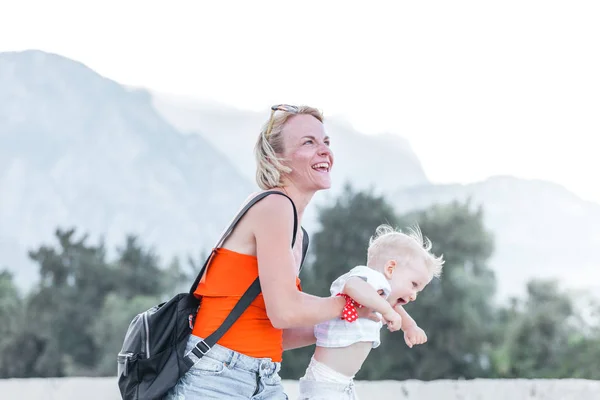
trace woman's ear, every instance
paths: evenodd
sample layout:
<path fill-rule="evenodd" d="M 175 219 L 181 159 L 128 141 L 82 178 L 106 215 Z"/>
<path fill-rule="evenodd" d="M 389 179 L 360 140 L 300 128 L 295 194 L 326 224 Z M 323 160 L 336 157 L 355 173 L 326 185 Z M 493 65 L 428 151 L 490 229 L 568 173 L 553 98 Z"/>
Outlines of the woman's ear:
<path fill-rule="evenodd" d="M 397 262 L 394 260 L 388 260 L 385 265 L 384 270 L 384 275 L 388 280 L 391 279 L 391 278 L 396 267 L 397 266 Z"/>

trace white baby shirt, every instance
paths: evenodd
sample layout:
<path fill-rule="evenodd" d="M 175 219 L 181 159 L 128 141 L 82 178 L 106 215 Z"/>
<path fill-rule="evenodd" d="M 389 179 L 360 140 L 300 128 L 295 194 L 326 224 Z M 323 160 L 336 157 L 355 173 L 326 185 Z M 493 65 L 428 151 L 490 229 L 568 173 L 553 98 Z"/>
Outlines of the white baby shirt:
<path fill-rule="evenodd" d="M 314 331 L 317 346 L 326 347 L 344 347 L 360 341 L 369 341 L 373 342 L 373 348 L 380 346 L 380 331 L 382 326 L 382 322 L 376 322 L 366 318 L 359 318 L 353 322 L 348 322 L 338 317 L 315 326 Z M 331 295 L 334 296 L 342 292 L 346 282 L 350 277 L 359 277 L 363 279 L 373 287 L 377 291 L 382 290 L 384 299 L 388 297 L 391 291 L 389 282 L 382 273 L 366 266 L 357 266 L 338 278 L 331 284 L 330 289 Z"/>

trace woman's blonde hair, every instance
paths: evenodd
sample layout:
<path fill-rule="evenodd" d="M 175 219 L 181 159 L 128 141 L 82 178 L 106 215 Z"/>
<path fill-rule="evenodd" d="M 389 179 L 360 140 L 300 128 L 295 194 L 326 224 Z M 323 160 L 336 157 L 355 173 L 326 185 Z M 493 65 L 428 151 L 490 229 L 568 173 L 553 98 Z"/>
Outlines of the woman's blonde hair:
<path fill-rule="evenodd" d="M 264 190 L 283 186 L 283 174 L 291 172 L 291 168 L 284 164 L 284 159 L 279 156 L 284 152 L 283 136 L 282 132 L 285 124 L 290 117 L 301 114 L 310 115 L 314 117 L 323 123 L 323 115 L 318 109 L 307 106 L 280 106 L 273 106 L 270 119 L 264 124 L 254 148 L 254 152 L 257 165 L 256 174 L 256 180 L 259 187 Z"/>
<path fill-rule="evenodd" d="M 443 256 L 437 257 L 430 252 L 432 248 L 432 242 L 426 237 L 424 237 L 418 225 L 409 228 L 407 234 L 395 229 L 388 225 L 383 224 L 376 228 L 375 235 L 370 238 L 368 250 L 368 265 L 376 265 L 381 263 L 385 263 L 388 259 L 393 259 L 405 265 L 410 263 L 416 259 L 422 260 L 433 277 L 440 277 L 444 263 Z"/>

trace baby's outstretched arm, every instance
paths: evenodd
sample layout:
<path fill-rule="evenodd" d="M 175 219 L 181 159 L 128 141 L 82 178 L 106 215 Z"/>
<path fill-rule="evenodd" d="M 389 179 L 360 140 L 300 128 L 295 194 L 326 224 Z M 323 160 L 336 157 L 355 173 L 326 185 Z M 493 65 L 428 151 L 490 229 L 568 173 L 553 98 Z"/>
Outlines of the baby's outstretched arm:
<path fill-rule="evenodd" d="M 364 280 L 358 277 L 352 277 L 347 280 L 344 287 L 343 292 L 349 296 L 354 300 L 365 307 L 371 308 L 375 311 L 380 313 L 387 322 L 388 328 L 391 331 L 395 331 L 400 329 L 402 325 L 402 319 L 400 315 L 371 285 Z"/>
<path fill-rule="evenodd" d="M 394 309 L 401 315 L 402 319 L 402 330 L 404 331 L 407 329 L 418 326 L 417 325 L 416 321 L 407 313 L 407 311 L 399 304 L 394 307 Z"/>
<path fill-rule="evenodd" d="M 402 328 L 401 328 L 404 332 L 404 336 L 406 344 L 411 348 L 416 344 L 422 344 L 427 342 L 427 337 L 424 331 L 417 324 L 414 320 L 404 309 L 401 305 L 397 305 L 393 308 L 402 316 Z"/>

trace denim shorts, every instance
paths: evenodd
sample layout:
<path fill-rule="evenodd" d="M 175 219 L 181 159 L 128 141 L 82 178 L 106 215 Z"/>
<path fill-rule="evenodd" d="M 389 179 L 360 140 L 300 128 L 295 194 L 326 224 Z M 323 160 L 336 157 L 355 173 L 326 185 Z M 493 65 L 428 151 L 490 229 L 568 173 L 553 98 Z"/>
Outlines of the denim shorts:
<path fill-rule="evenodd" d="M 199 360 L 191 351 L 202 338 L 190 334 L 186 349 L 195 363 L 190 369 L 167 394 L 166 400 L 218 400 L 226 399 L 277 400 L 287 400 L 288 396 L 284 392 L 279 373 L 280 363 L 274 362 L 269 358 L 256 358 L 244 355 L 219 345 L 214 346 Z"/>

